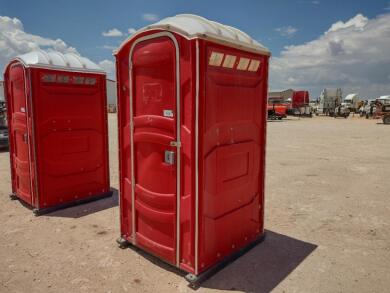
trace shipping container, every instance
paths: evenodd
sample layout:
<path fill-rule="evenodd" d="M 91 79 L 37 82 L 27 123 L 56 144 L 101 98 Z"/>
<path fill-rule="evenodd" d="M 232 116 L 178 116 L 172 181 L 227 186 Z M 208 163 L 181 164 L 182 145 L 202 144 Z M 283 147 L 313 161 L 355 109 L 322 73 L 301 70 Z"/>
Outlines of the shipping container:
<path fill-rule="evenodd" d="M 31 206 L 35 214 L 40 214 L 71 205 L 104 197 L 111 195 L 109 180 L 106 90 L 105 72 L 90 60 L 71 53 L 65 54 L 54 52 L 36 51 L 16 57 L 8 64 L 4 74 L 6 98 L 8 109 L 8 116 L 12 186 L 11 197 L 19 199 Z"/>
<path fill-rule="evenodd" d="M 233 257 L 264 238 L 264 188 L 268 74 L 269 50 L 238 29 L 220 24 L 195 15 L 176 15 L 162 20 L 138 31 L 127 39 L 115 53 L 117 74 L 120 181 L 120 222 L 121 238 L 117 240 L 121 246 L 132 244 L 189 273 L 186 280 L 196 282 Z"/>

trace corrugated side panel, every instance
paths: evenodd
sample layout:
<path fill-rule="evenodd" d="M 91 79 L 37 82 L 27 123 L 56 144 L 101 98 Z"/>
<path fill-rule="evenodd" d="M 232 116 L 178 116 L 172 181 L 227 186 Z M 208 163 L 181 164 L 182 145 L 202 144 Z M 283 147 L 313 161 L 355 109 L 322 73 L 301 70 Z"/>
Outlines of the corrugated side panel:
<path fill-rule="evenodd" d="M 205 94 L 203 102 L 202 132 L 203 138 L 201 158 L 202 162 L 202 180 L 200 200 L 200 243 L 199 272 L 203 271 L 214 264 L 248 244 L 263 233 L 263 203 L 264 181 L 265 128 L 267 93 L 267 69 L 268 57 L 245 52 L 208 43 L 205 48 L 205 57 L 203 61 L 205 68 Z"/>
<path fill-rule="evenodd" d="M 91 74 L 42 69 L 33 69 L 32 74 L 35 136 L 39 190 L 40 208 L 46 208 L 71 202 L 75 200 L 86 199 L 109 191 L 107 127 L 105 76 L 100 74 Z"/>

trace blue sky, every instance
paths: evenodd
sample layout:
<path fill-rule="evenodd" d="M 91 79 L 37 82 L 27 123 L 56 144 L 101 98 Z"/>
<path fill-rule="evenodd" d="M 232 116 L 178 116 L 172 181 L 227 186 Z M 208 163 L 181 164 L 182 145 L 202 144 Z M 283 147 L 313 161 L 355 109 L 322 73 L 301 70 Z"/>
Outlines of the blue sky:
<path fill-rule="evenodd" d="M 286 46 L 299 46 L 320 38 L 334 24 L 340 21 L 344 23 L 360 14 L 370 21 L 384 14 L 390 14 L 390 2 L 386 0 L 364 1 L 344 1 L 306 0 L 284 1 L 280 0 L 272 1 L 175 1 L 171 0 L 159 1 L 52 1 L 36 1 L 0 0 L 0 15 L 18 19 L 22 23 L 24 31 L 29 34 L 53 40 L 60 39 L 68 46 L 75 48 L 80 54 L 89 58 L 98 63 L 104 60 L 112 60 L 112 48 L 116 47 L 127 37 L 129 28 L 136 29 L 140 28 L 159 19 L 181 13 L 191 13 L 200 15 L 213 20 L 239 28 L 247 33 L 270 49 L 275 58 L 281 58 Z M 107 32 L 114 28 L 122 32 L 123 36 L 113 37 L 103 36 L 102 32 Z M 289 85 L 280 83 L 274 86 L 282 87 Z"/>

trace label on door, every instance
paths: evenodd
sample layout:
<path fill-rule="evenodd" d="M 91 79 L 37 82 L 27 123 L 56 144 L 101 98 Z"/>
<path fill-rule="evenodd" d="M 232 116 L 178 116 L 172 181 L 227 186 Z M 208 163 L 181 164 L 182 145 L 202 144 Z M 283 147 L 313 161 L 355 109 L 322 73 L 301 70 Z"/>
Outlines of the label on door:
<path fill-rule="evenodd" d="M 163 116 L 166 117 L 170 117 L 170 118 L 174 117 L 173 111 L 171 110 L 163 110 Z"/>

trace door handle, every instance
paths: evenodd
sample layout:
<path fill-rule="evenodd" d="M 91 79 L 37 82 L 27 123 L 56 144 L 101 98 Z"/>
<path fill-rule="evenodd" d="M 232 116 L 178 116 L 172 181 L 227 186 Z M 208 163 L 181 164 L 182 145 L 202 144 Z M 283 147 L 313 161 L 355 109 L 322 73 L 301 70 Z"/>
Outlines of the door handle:
<path fill-rule="evenodd" d="M 175 152 L 171 151 L 165 150 L 164 158 L 164 162 L 167 164 L 172 165 L 174 165 L 175 161 Z"/>
<path fill-rule="evenodd" d="M 26 133 L 24 133 L 23 136 L 23 140 L 26 144 L 27 142 L 28 134 Z"/>

